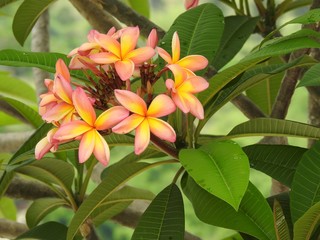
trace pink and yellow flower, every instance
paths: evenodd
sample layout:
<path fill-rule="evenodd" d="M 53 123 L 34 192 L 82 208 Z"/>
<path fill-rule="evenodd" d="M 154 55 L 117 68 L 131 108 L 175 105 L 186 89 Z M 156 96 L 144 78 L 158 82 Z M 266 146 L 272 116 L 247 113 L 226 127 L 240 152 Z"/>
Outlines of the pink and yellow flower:
<path fill-rule="evenodd" d="M 200 101 L 193 95 L 204 90 L 209 86 L 208 82 L 203 78 L 198 76 L 194 76 L 188 77 L 187 73 L 182 68 L 177 65 L 170 65 L 169 68 L 173 72 L 175 80 L 169 79 L 166 80 L 166 87 L 170 90 L 172 98 L 177 107 L 185 113 L 189 112 L 199 119 L 204 119 L 204 112 L 202 104 L 201 105 Z"/>
<path fill-rule="evenodd" d="M 198 6 L 199 2 L 199 0 L 185 0 L 184 3 L 185 9 L 189 10 L 191 8 Z"/>
<path fill-rule="evenodd" d="M 167 123 L 159 118 L 170 114 L 175 111 L 176 107 L 172 100 L 167 95 L 161 94 L 154 98 L 149 107 L 147 107 L 146 103 L 141 97 L 134 93 L 126 90 L 115 90 L 115 95 L 118 102 L 132 113 L 131 115 L 112 128 L 112 131 L 116 133 L 123 134 L 128 133 L 135 129 L 135 153 L 140 154 L 146 149 L 149 144 L 150 140 L 150 132 L 161 139 L 171 142 L 175 142 L 176 136 L 174 129 Z"/>
<path fill-rule="evenodd" d="M 194 75 L 193 71 L 197 71 L 205 68 L 208 64 L 208 60 L 204 57 L 201 55 L 189 55 L 184 57 L 180 59 L 180 41 L 177 33 L 176 31 L 173 35 L 172 42 L 172 56 L 166 51 L 158 46 L 158 53 L 168 64 L 168 66 L 175 64 L 176 64 L 185 69 L 190 75 Z"/>
<path fill-rule="evenodd" d="M 53 140 L 53 136 L 56 132 L 59 129 L 57 128 L 52 128 L 47 134 L 47 136 L 38 142 L 35 148 L 35 158 L 38 160 L 42 158 L 47 152 L 52 151 L 50 152 L 54 152 L 57 150 L 58 146 L 58 142 Z"/>
<path fill-rule="evenodd" d="M 115 69 L 121 79 L 124 81 L 128 80 L 132 75 L 134 71 L 136 64 L 140 64 L 148 60 L 154 56 L 155 52 L 154 48 L 148 47 L 143 47 L 135 49 L 139 36 L 139 27 L 131 27 L 124 30 L 121 35 L 120 39 L 120 43 L 114 38 L 106 35 L 104 36 L 98 35 L 96 39 L 100 46 L 107 51 L 91 55 L 90 57 L 95 63 L 100 64 L 114 64 Z"/>
<path fill-rule="evenodd" d="M 113 127 L 129 115 L 129 111 L 121 106 L 113 107 L 105 111 L 97 118 L 94 109 L 90 100 L 82 88 L 77 87 L 72 95 L 73 102 L 76 109 L 82 120 L 77 120 L 62 124 L 53 137 L 56 141 L 66 141 L 76 139 L 80 139 L 79 152 L 79 162 L 82 163 L 86 161 L 91 155 L 93 153 L 97 160 L 101 162 L 103 165 L 107 165 L 109 161 L 110 155 L 108 144 L 98 131 L 100 131 L 109 129 Z"/>

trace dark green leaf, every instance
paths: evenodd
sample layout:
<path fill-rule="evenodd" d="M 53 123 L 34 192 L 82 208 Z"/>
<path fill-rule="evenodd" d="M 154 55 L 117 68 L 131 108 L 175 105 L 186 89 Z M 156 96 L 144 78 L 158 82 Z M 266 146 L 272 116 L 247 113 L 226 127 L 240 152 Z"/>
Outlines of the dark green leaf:
<path fill-rule="evenodd" d="M 50 213 L 59 207 L 66 205 L 66 203 L 63 199 L 53 198 L 42 198 L 34 201 L 33 202 L 28 209 L 26 213 L 26 221 L 29 228 L 32 228 L 38 225 L 39 222 Z"/>
<path fill-rule="evenodd" d="M 284 212 L 283 214 L 282 208 L 280 204 L 276 199 L 274 202 L 273 211 L 274 221 L 277 239 L 280 240 L 290 240 L 290 235 L 287 223 L 285 219 Z"/>
<path fill-rule="evenodd" d="M 17 67 L 36 67 L 52 73 L 56 73 L 55 65 L 57 60 L 61 58 L 67 65 L 69 65 L 70 59 L 64 54 L 58 53 L 36 52 L 29 52 L 7 49 L 3 50 L 0 50 L 0 65 L 12 66 Z M 71 70 L 70 72 L 71 76 L 84 81 L 88 82 L 87 78 L 82 71 L 78 70 Z"/>
<path fill-rule="evenodd" d="M 305 72 L 297 87 L 315 86 L 320 86 L 320 63 L 318 63 L 310 68 L 310 69 Z"/>
<path fill-rule="evenodd" d="M 138 239 L 141 240 L 151 240 L 170 239 L 183 240 L 184 238 L 185 227 L 184 218 L 184 208 L 183 201 L 181 193 L 179 189 L 175 184 L 171 184 L 159 193 L 151 203 L 142 216 L 135 230 L 131 239 L 134 240 Z"/>
<path fill-rule="evenodd" d="M 179 152 L 179 160 L 189 174 L 202 188 L 231 205 L 237 211 L 240 203 L 249 183 L 249 162 L 247 157 L 239 145 L 232 141 L 214 141 L 201 147 L 198 149 L 184 149 Z"/>
<path fill-rule="evenodd" d="M 291 187 L 292 180 L 297 166 L 300 160 L 307 149 L 302 148 L 293 146 L 283 145 L 260 145 L 256 144 L 249 146 L 243 147 L 243 151 L 247 154 L 250 162 L 250 166 L 256 169 L 261 171 L 284 184 L 289 187 Z"/>
<path fill-rule="evenodd" d="M 275 240 L 276 238 L 274 229 L 272 212 L 262 194 L 250 182 L 237 212 L 235 209 L 225 202 L 204 190 L 199 186 L 195 182 L 190 176 L 184 175 L 181 182 L 182 187 L 185 194 L 191 202 L 198 218 L 205 223 L 235 230 L 246 233 L 259 239 L 260 240 Z"/>
<path fill-rule="evenodd" d="M 111 194 L 106 198 L 104 203 L 110 203 L 126 201 L 130 201 L 135 200 L 137 199 L 150 201 L 153 200 L 155 195 L 151 192 L 147 190 L 134 187 L 130 186 L 125 186 L 120 189 L 116 191 Z"/>
<path fill-rule="evenodd" d="M 23 239 L 35 239 L 44 240 L 42 239 L 49 240 L 66 239 L 66 235 L 68 228 L 64 225 L 60 223 L 56 222 L 47 222 L 32 229 L 25 233 L 24 233 L 16 238 L 16 240 Z"/>
<path fill-rule="evenodd" d="M 316 203 L 320 201 L 320 145 L 319 141 L 314 144 L 312 148 L 307 151 L 303 156 L 297 167 L 296 172 L 293 179 L 291 191 L 291 210 L 293 222 L 295 222 L 312 206 Z"/>
<path fill-rule="evenodd" d="M 258 18 L 250 18 L 246 16 L 230 16 L 225 18 L 225 26 L 224 31 L 222 36 L 222 40 L 218 50 L 212 63 L 213 66 L 218 70 L 224 66 L 227 63 L 239 52 L 243 45 L 249 37 L 252 34 L 258 20 Z"/>
<path fill-rule="evenodd" d="M 40 0 L 42 1 L 34 0 L 24 0 L 18 9 L 14 17 L 12 27 L 14 35 L 17 41 L 23 46 L 23 45 L 25 41 L 32 29 L 37 20 L 40 16 L 55 0 Z"/>

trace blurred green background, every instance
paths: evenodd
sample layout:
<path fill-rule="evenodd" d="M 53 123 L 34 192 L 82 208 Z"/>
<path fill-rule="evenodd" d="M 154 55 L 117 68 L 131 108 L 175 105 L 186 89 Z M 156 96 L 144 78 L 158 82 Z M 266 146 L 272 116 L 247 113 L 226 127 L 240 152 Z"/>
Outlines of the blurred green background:
<path fill-rule="evenodd" d="M 59 0 L 50 9 L 50 48 L 52 52 L 60 52 L 66 54 L 71 50 L 86 41 L 87 32 L 91 29 L 89 25 L 68 1 Z M 177 170 L 175 167 L 171 166 L 164 166 L 153 169 L 133 179 L 129 184 L 139 187 L 145 188 L 156 194 L 169 184 L 172 180 Z M 208 125 L 204 128 L 203 132 L 210 134 L 226 134 L 236 125 L 247 120 L 243 114 L 231 104 L 227 104 L 210 120 Z M 151 12 L 151 20 L 166 30 L 167 30 L 178 15 L 185 11 L 182 0 L 150 0 Z M 186 230 L 204 239 L 222 239 L 234 233 L 231 231 L 211 226 L 201 222 L 196 218 L 188 199 L 185 199 L 186 223 Z M 0 19 L 1 25 L 0 32 L 1 38 L 0 45 L 0 49 L 8 48 L 30 50 L 30 36 L 22 48 L 15 39 L 11 30 L 12 19 L 15 12 L 21 1 L 19 1 L 0 10 Z M 304 88 L 299 88 L 294 95 L 288 115 L 288 119 L 304 122 L 307 122 L 307 94 Z M 133 230 L 118 225 L 112 222 L 108 222 L 98 229 L 103 239 L 111 239 L 122 240 L 130 239 Z M 270 191 L 271 181 L 269 177 L 257 171 L 252 170 L 250 179 L 260 190 L 265 196 L 269 196 Z M 32 78 L 32 71 L 28 68 L 10 68 L 1 66 L 0 71 L 9 71 L 15 77 L 30 85 L 32 94 L 34 88 Z M 19 121 L 0 113 L 0 132 L 17 131 L 26 130 L 26 126 L 21 124 Z M 237 61 L 261 41 L 261 38 L 257 35 L 253 35 L 233 61 Z M 127 153 L 133 148 L 123 147 L 112 148 L 111 158 L 111 162 L 115 162 Z M 67 210 L 63 209 L 54 212 L 47 217 L 47 220 L 54 220 L 58 218 L 63 222 L 67 222 L 71 215 L 66 214 Z M 200 3 L 208 2 L 212 2 L 218 5 L 222 10 L 225 16 L 232 15 L 234 11 L 217 1 L 200 1 Z M 241 145 L 246 145 L 256 143 L 260 138 L 235 139 Z M 291 145 L 306 146 L 306 141 L 298 139 L 289 139 Z M 281 18 L 282 23 L 298 13 L 292 12 Z M 36 102 L 35 97 L 31 97 L 34 99 L 30 105 L 36 108 Z M 19 221 L 24 221 L 24 217 L 21 213 L 18 218 Z M 287 27 L 283 30 L 289 32 L 293 30 Z M 0 73 L 0 78 L 3 77 Z"/>

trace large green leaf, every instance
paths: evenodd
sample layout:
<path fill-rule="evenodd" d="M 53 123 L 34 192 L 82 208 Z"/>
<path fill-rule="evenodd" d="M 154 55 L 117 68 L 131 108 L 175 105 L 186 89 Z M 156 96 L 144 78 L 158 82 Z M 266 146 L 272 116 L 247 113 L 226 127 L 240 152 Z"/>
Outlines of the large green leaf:
<path fill-rule="evenodd" d="M 246 16 L 230 16 L 225 18 L 225 26 L 223 34 L 221 39 L 222 39 L 221 43 L 213 61 L 211 64 L 218 70 L 224 66 L 227 63 L 239 52 L 243 45 L 249 37 L 252 34 L 258 20 L 258 18 L 250 18 Z"/>
<path fill-rule="evenodd" d="M 31 52 L 21 51 L 9 49 L 0 50 L 0 65 L 12 66 L 17 67 L 36 67 L 52 73 L 56 73 L 55 65 L 58 59 L 62 59 L 68 66 L 70 59 L 64 54 L 58 53 L 36 52 Z M 83 72 L 79 70 L 70 70 L 71 76 L 84 81 L 88 82 L 87 78 Z"/>
<path fill-rule="evenodd" d="M 33 109 L 26 104 L 14 99 L 6 97 L 0 97 L 0 100 L 3 100 L 17 110 L 34 128 L 36 128 L 40 127 L 44 122 L 38 112 Z"/>
<path fill-rule="evenodd" d="M 291 190 L 291 210 L 293 222 L 296 222 L 311 206 L 320 201 L 320 147 L 320 143 L 318 140 L 312 148 L 307 151 L 303 156 L 297 167 L 296 172 L 293 179 Z"/>
<path fill-rule="evenodd" d="M 125 201 L 130 201 L 138 199 L 142 200 L 146 200 L 150 201 L 153 200 L 155 195 L 151 192 L 145 189 L 142 189 L 130 186 L 125 186 L 120 189 L 116 191 L 111 194 L 106 198 L 104 203 L 111 203 Z"/>
<path fill-rule="evenodd" d="M 24 0 L 18 9 L 14 17 L 12 25 L 12 29 L 15 37 L 18 42 L 23 46 L 24 43 L 26 39 L 31 31 L 37 20 L 40 16 L 55 0 L 44 0 L 40 1 L 36 0 Z"/>
<path fill-rule="evenodd" d="M 95 189 L 84 201 L 79 208 L 72 219 L 68 231 L 67 240 L 72 240 L 81 226 L 94 210 L 98 208 L 105 200 L 109 196 L 131 178 L 151 166 L 147 163 L 143 163 L 139 162 L 141 163 L 128 164 L 124 166 L 119 167 L 116 171 L 111 171 L 102 181 Z"/>
<path fill-rule="evenodd" d="M 135 11 L 144 16 L 147 18 L 151 17 L 150 16 L 150 10 L 149 1 L 147 0 L 138 0 L 140 1 L 132 0 L 128 0 L 129 4 Z"/>
<path fill-rule="evenodd" d="M 28 209 L 26 213 L 26 221 L 29 228 L 32 228 L 38 225 L 39 222 L 50 213 L 59 207 L 66 205 L 66 201 L 62 199 L 54 198 L 42 198 L 34 201 L 33 202 Z"/>
<path fill-rule="evenodd" d="M 225 138 L 230 139 L 228 138 L 233 138 L 253 136 L 279 136 L 296 137 L 300 137 L 316 139 L 320 138 L 320 128 L 315 127 L 311 125 L 306 124 L 287 120 L 274 119 L 270 118 L 257 118 L 245 122 L 238 125 L 233 128 Z"/>
<path fill-rule="evenodd" d="M 184 208 L 183 201 L 181 193 L 179 189 L 175 184 L 171 184 L 159 193 L 151 203 L 144 213 L 140 219 L 131 239 L 134 240 L 151 240 L 170 239 L 183 240 L 185 231 L 184 214 Z"/>
<path fill-rule="evenodd" d="M 310 86 L 319 86 L 320 84 L 320 63 L 317 64 L 313 66 L 305 72 L 297 87 L 300 87 L 305 86 L 303 87 Z"/>
<path fill-rule="evenodd" d="M 289 230 L 282 208 L 280 204 L 276 199 L 274 202 L 273 211 L 274 221 L 277 238 L 279 240 L 290 240 L 290 235 Z"/>
<path fill-rule="evenodd" d="M 260 240 L 272 240 L 276 239 L 273 221 L 273 214 L 268 204 L 260 192 L 256 189 L 254 185 L 250 183 L 237 211 L 224 201 L 209 193 L 196 184 L 194 180 L 190 176 L 184 175 L 181 182 L 182 187 L 185 194 L 191 202 L 198 218 L 205 223 L 213 225 L 236 230 L 248 234 L 257 238 Z"/>
<path fill-rule="evenodd" d="M 173 34 L 176 30 L 179 36 L 181 48 L 181 58 L 193 54 L 198 54 L 202 55 L 207 58 L 209 62 L 213 59 L 218 49 L 223 31 L 224 25 L 224 20 L 223 15 L 220 9 L 213 4 L 208 3 L 206 4 L 202 4 L 195 8 L 189 10 L 178 16 L 164 37 L 160 42 L 160 46 L 166 50 L 171 53 L 171 43 Z"/>
<path fill-rule="evenodd" d="M 289 187 L 291 187 L 292 180 L 297 166 L 300 160 L 307 149 L 302 148 L 293 146 L 283 145 L 264 145 L 257 144 L 249 146 L 243 147 L 243 151 L 245 152 L 249 159 L 251 167 L 261 171 L 284 184 Z"/>
<path fill-rule="evenodd" d="M 249 181 L 249 163 L 248 158 L 237 143 L 230 141 L 214 141 L 197 149 L 184 149 L 179 152 L 179 160 L 191 177 L 205 190 L 228 203 L 236 210 L 238 210 L 241 201 L 247 188 Z"/>
<path fill-rule="evenodd" d="M 8 72 L 4 72 L 0 71 L 0 95 L 7 97 L 13 98 L 18 100 L 27 102 L 31 104 L 36 105 L 37 104 L 36 93 L 34 88 L 33 88 L 28 84 L 24 81 L 14 77 Z"/>
<path fill-rule="evenodd" d="M 312 234 L 317 227 L 319 227 L 320 221 L 320 202 L 318 202 L 311 207 L 295 222 L 294 227 L 294 240 L 308 240 L 311 238 Z"/>
<path fill-rule="evenodd" d="M 14 221 L 16 220 L 17 216 L 17 209 L 14 200 L 6 197 L 2 197 L 1 199 L 0 197 L 0 218 L 7 219 Z"/>
<path fill-rule="evenodd" d="M 66 239 L 66 235 L 68 228 L 64 225 L 60 223 L 56 222 L 47 222 L 43 224 L 36 227 L 17 237 L 16 240 L 23 239 L 44 239 L 49 240 Z"/>

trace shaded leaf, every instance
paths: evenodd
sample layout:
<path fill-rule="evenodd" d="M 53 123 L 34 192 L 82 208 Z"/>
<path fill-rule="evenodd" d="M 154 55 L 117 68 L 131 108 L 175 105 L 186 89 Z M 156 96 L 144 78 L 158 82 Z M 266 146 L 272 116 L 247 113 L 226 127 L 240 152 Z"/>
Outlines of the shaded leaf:
<path fill-rule="evenodd" d="M 3 7 L 14 2 L 19 1 L 17 0 L 0 0 L 0 7 Z"/>
<path fill-rule="evenodd" d="M 34 200 L 28 209 L 26 213 L 26 221 L 29 228 L 32 228 L 38 225 L 39 222 L 50 213 L 59 207 L 66 205 L 66 201 L 62 199 L 54 198 L 40 198 L 42 199 L 38 199 Z"/>
<path fill-rule="evenodd" d="M 275 226 L 276 235 L 278 240 L 290 240 L 290 235 L 287 223 L 280 204 L 277 200 L 274 201 L 273 210 L 273 214 Z"/>
<path fill-rule="evenodd" d="M 131 239 L 133 240 L 137 239 L 142 240 L 151 240 L 170 239 L 183 240 L 184 238 L 185 227 L 184 218 L 184 208 L 183 201 L 181 193 L 179 189 L 175 184 L 171 184 L 159 193 L 151 203 L 144 213 L 141 217 Z"/>
<path fill-rule="evenodd" d="M 179 160 L 189 174 L 202 188 L 231 205 L 237 211 L 249 182 L 249 162 L 247 157 L 238 144 L 232 141 L 214 141 L 197 149 L 182 149 L 179 153 Z"/>
<path fill-rule="evenodd" d="M 261 171 L 291 188 L 291 185 L 296 168 L 303 155 L 308 149 L 293 146 L 283 145 L 266 145 L 257 144 L 243 147 L 243 151 L 244 151 L 248 157 L 250 162 L 250 166 L 260 171 Z"/>
<path fill-rule="evenodd" d="M 55 0 L 44 0 L 40 1 L 36 0 L 24 0 L 18 9 L 14 17 L 12 25 L 12 29 L 15 37 L 22 47 L 26 39 L 31 31 L 37 20 L 40 16 Z"/>
<path fill-rule="evenodd" d="M 296 86 L 298 87 L 315 86 L 319 86 L 320 84 L 320 63 L 317 64 L 313 66 L 304 73 L 298 85 Z"/>
<path fill-rule="evenodd" d="M 296 172 L 293 179 L 291 190 L 291 210 L 293 222 L 295 222 L 312 206 L 316 203 L 320 201 L 320 177 L 320 143 L 318 140 L 303 156 L 297 167 Z"/>
<path fill-rule="evenodd" d="M 138 199 L 143 200 L 148 200 L 150 201 L 154 199 L 155 195 L 151 192 L 147 190 L 134 187 L 130 186 L 125 186 L 116 191 L 111 194 L 106 198 L 104 203 L 109 203 L 125 201 L 130 201 Z"/>
<path fill-rule="evenodd" d="M 262 194 L 257 190 L 253 184 L 249 183 L 247 190 L 240 204 L 238 211 L 225 202 L 204 190 L 199 186 L 195 182 L 190 176 L 184 175 L 181 182 L 182 189 L 192 204 L 197 217 L 202 221 L 208 224 L 231 229 L 246 233 L 259 239 L 260 240 L 272 240 L 276 239 L 273 221 L 273 217 L 272 212 Z"/>

